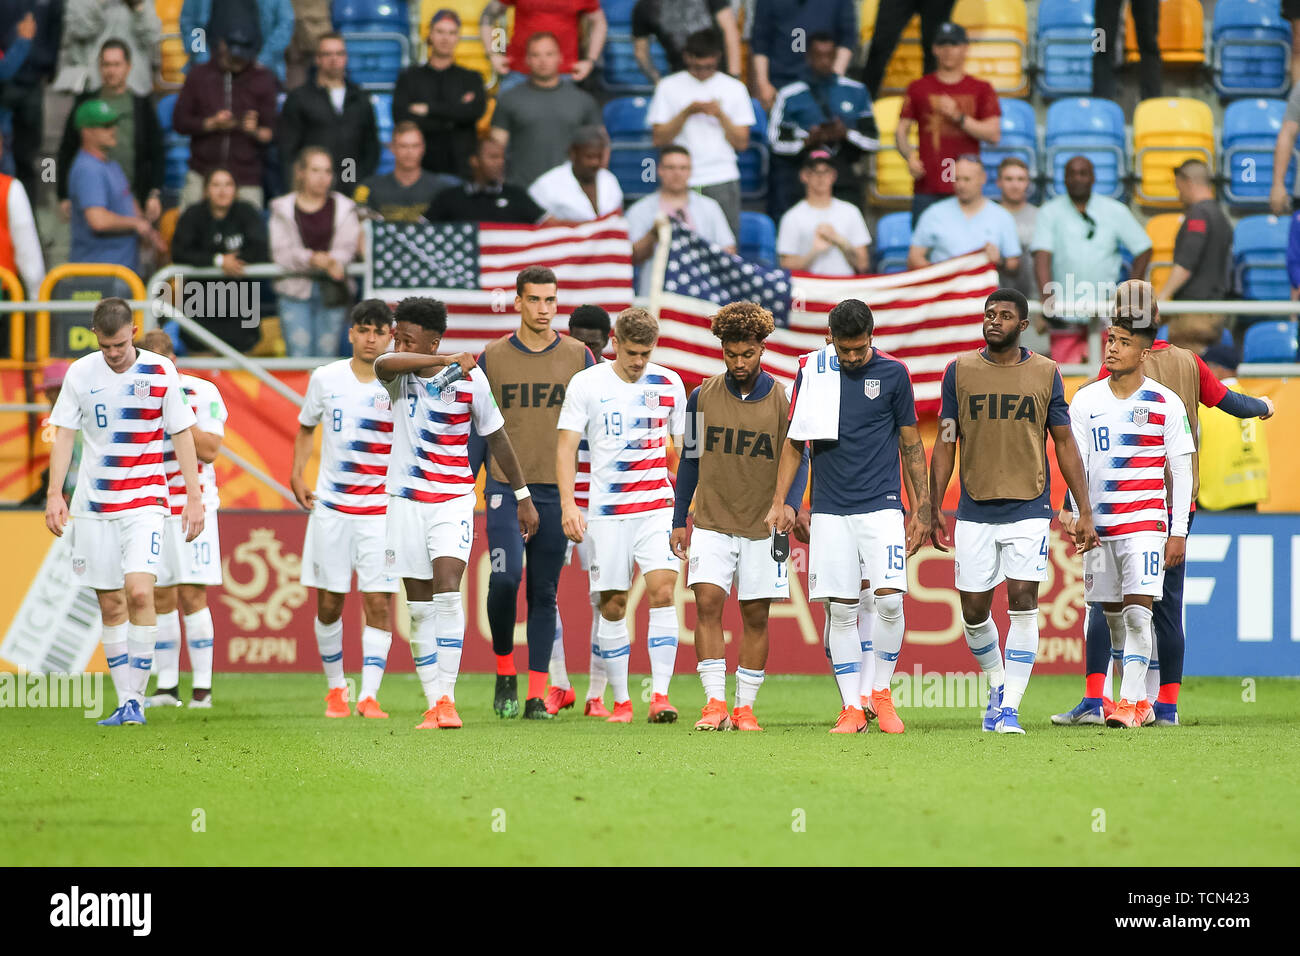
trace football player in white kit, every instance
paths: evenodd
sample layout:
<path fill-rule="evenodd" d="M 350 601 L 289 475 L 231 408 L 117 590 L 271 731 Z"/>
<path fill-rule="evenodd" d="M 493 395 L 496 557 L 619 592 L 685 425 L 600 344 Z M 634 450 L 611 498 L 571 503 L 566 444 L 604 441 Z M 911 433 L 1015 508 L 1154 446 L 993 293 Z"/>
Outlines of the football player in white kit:
<path fill-rule="evenodd" d="M 72 567 L 78 584 L 96 589 L 103 622 L 103 645 L 120 706 L 100 725 L 115 726 L 145 723 L 142 704 L 154 655 L 157 632 L 154 592 L 168 506 L 163 456 L 164 437 L 170 433 L 187 492 L 181 519 L 187 542 L 195 540 L 203 531 L 204 519 L 193 434 L 195 416 L 185 401 L 174 365 L 162 356 L 135 348 L 131 309 L 123 299 L 111 296 L 95 305 L 91 327 L 100 349 L 71 364 L 49 421 L 57 428 L 50 461 L 45 524 L 54 535 L 62 536 L 71 516 Z M 77 430 L 83 436 L 83 456 L 70 510 L 61 493 Z"/>
<path fill-rule="evenodd" d="M 210 708 L 213 671 L 214 631 L 205 589 L 223 583 L 218 526 L 219 492 L 213 465 L 223 440 L 227 409 L 215 384 L 189 374 L 180 374 L 181 388 L 198 423 L 193 431 L 205 518 L 203 533 L 188 543 L 180 524 L 185 501 L 185 487 L 171 438 L 164 441 L 164 464 L 167 476 L 170 513 L 166 519 L 162 551 L 154 597 L 159 626 L 154 665 L 157 681 L 154 695 L 148 698 L 145 706 L 182 706 L 179 694 L 179 667 L 182 611 L 192 672 L 191 708 Z M 146 333 L 142 340 L 143 348 L 175 361 L 173 345 L 167 333 L 157 329 Z"/>
<path fill-rule="evenodd" d="M 515 495 L 521 534 L 526 538 L 537 531 L 539 519 L 487 379 L 470 354 L 434 355 L 447 328 L 447 309 L 441 301 L 414 296 L 399 303 L 394 316 L 396 351 L 379 356 L 373 367 L 395 405 L 393 441 L 387 476 L 386 560 L 392 573 L 403 578 L 411 622 L 411 649 L 428 705 L 418 729 L 451 729 L 463 726 L 455 707 L 454 690 L 463 649 L 465 617 L 460 591 L 461 581 L 471 551 L 476 491 L 468 454 L 470 425 L 486 440 L 490 456 L 499 464 Z M 465 376 L 441 389 L 429 380 L 455 362 Z"/>

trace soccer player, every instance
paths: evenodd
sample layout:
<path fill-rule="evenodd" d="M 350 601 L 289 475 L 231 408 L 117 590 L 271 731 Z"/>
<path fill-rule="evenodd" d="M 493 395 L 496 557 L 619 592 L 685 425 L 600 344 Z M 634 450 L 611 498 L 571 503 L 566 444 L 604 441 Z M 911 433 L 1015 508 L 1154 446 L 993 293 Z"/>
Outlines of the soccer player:
<path fill-rule="evenodd" d="M 795 523 L 785 511 L 785 499 L 797 474 L 806 442 L 812 442 L 812 497 L 809 558 L 809 599 L 827 600 L 831 659 L 843 706 L 832 733 L 864 732 L 868 725 L 860 694 L 861 644 L 857 628 L 862 580 L 874 589 L 876 616 L 872 641 L 876 665 L 871 700 L 882 732 L 903 733 L 889 689 L 904 635 L 903 596 L 907 589 L 906 557 L 919 549 L 931 529 L 925 450 L 919 435 L 910 375 L 902 362 L 872 347 L 873 317 L 867 304 L 848 298 L 829 312 L 830 345 L 801 357 L 790 409 L 790 424 L 766 524 L 787 533 Z M 899 466 L 900 451 L 915 493 L 912 515 L 905 532 Z"/>
<path fill-rule="evenodd" d="M 736 302 L 723 307 L 711 320 L 711 331 L 721 342 L 726 372 L 709 378 L 693 391 L 686 406 L 687 440 L 678 472 L 672 538 L 673 553 L 688 563 L 688 584 L 695 593 L 697 617 L 695 636 L 697 667 L 707 699 L 696 730 L 761 731 L 752 709 L 764 678 L 768 647 L 768 619 L 771 600 L 789 598 L 789 582 L 786 564 L 773 559 L 771 533 L 763 521 L 788 423 L 789 401 L 784 389 L 761 366 L 765 340 L 775 327 L 771 312 L 752 302 Z M 726 663 L 721 616 L 734 581 L 737 587 L 744 628 L 736 674 L 735 710 L 729 714 L 725 701 Z M 803 497 L 807 467 L 802 468 L 784 501 L 788 519 L 793 523 Z M 694 499 L 694 524 L 687 551 L 687 514 Z"/>
<path fill-rule="evenodd" d="M 193 676 L 190 708 L 210 708 L 213 668 L 214 630 L 206 590 L 223 582 L 218 526 L 219 492 L 213 465 L 223 440 L 227 409 L 219 391 L 213 383 L 189 374 L 180 374 L 181 390 L 198 423 L 192 430 L 205 515 L 203 532 L 188 544 L 180 524 L 186 498 L 183 478 L 170 436 L 164 439 L 164 462 L 167 479 L 170 512 L 167 516 L 154 596 L 158 627 L 155 655 L 156 693 L 147 699 L 146 706 L 181 706 L 178 690 L 181 625 L 180 611 L 184 612 L 185 633 Z M 172 340 L 166 332 L 156 329 L 144 334 L 142 347 L 175 362 Z"/>
<path fill-rule="evenodd" d="M 154 656 L 157 631 L 154 592 L 168 508 L 167 480 L 163 459 L 164 437 L 170 433 L 187 494 L 180 520 L 187 543 L 201 535 L 205 520 L 192 430 L 197 420 L 184 398 L 175 366 L 163 356 L 135 348 L 131 309 L 121 297 L 102 299 L 93 310 L 91 327 L 100 350 L 76 360 L 68 370 L 49 422 L 57 428 L 51 454 L 45 523 L 54 536 L 62 536 L 71 516 L 72 564 L 77 583 L 96 589 L 102 617 L 104 650 L 119 704 L 111 716 L 98 722 L 106 726 L 145 724 L 142 704 Z M 82 433 L 84 452 L 70 510 L 61 491 L 77 431 Z"/>
<path fill-rule="evenodd" d="M 325 717 L 343 718 L 351 715 L 343 661 L 343 608 L 355 571 L 366 623 L 362 635 L 362 679 L 356 714 L 369 719 L 387 718 L 377 699 L 391 644 L 391 596 L 398 591 L 398 581 L 385 555 L 386 482 L 393 435 L 392 398 L 375 376 L 374 361 L 390 347 L 392 312 L 383 300 L 367 299 L 352 308 L 348 335 L 353 357 L 325 364 L 312 372 L 295 436 L 290 486 L 299 505 L 310 513 L 303 549 L 302 583 L 317 590 L 317 610 L 314 631 L 327 682 Z M 315 429 L 324 422 L 321 463 L 314 492 L 306 486 L 303 475 L 313 452 Z"/>
<path fill-rule="evenodd" d="M 567 384 L 574 375 L 595 363 L 590 351 L 578 339 L 558 334 L 551 326 L 557 310 L 557 279 L 549 267 L 529 266 L 517 274 L 515 306 L 521 317 L 518 332 L 489 343 L 478 361 L 479 370 L 486 375 L 539 516 L 538 531 L 524 543 L 520 537 L 514 498 L 497 463 L 489 457 L 485 487 L 488 546 L 493 559 L 487 597 L 487 611 L 498 668 L 493 708 L 500 717 L 512 717 L 519 714 L 513 648 L 517 600 L 527 552 L 526 598 L 527 602 L 528 686 L 524 719 L 550 719 L 555 715 L 547 706 L 547 684 L 556 631 L 556 592 L 568 545 L 561 523 L 560 501 L 555 470 L 554 435 Z"/>
<path fill-rule="evenodd" d="M 455 708 L 454 690 L 463 649 L 465 617 L 460 591 L 461 581 L 471 551 L 476 496 L 467 447 L 471 421 L 506 480 L 517 503 L 518 525 L 525 541 L 538 530 L 538 516 L 487 379 L 470 354 L 435 355 L 447 325 L 447 309 L 440 300 L 413 296 L 400 302 L 394 315 L 396 351 L 378 356 L 374 369 L 395 405 L 393 443 L 387 474 L 386 546 L 391 573 L 403 578 L 411 624 L 411 649 L 428 706 L 417 729 L 460 728 L 463 723 Z M 463 378 L 440 389 L 429 380 L 452 362 L 459 365 Z"/>
<path fill-rule="evenodd" d="M 1152 707 L 1146 697 L 1146 675 L 1152 647 L 1152 603 L 1161 598 L 1166 567 L 1178 567 L 1184 560 L 1192 491 L 1192 456 L 1195 448 L 1185 406 L 1174 391 L 1146 376 L 1144 362 L 1155 340 L 1155 326 L 1142 318 L 1118 313 L 1110 327 L 1105 356 L 1108 377 L 1079 389 L 1070 408 L 1072 431 L 1083 458 L 1100 546 L 1084 556 L 1085 601 L 1102 603 L 1113 647 L 1123 647 L 1123 677 L 1119 702 L 1105 724 L 1114 727 L 1136 727 L 1151 720 Z M 1169 499 L 1173 516 L 1165 509 Z"/>
<path fill-rule="evenodd" d="M 582 371 L 571 380 L 558 423 L 557 474 L 563 506 L 563 526 L 569 539 L 580 543 L 591 536 L 591 587 L 600 590 L 599 645 L 616 706 L 608 722 L 631 723 L 634 714 L 628 687 L 629 638 L 624 618 L 634 562 L 644 576 L 650 610 L 647 642 L 651 664 L 653 696 L 648 715 L 652 723 L 671 723 L 679 714 L 667 697 L 678 645 L 678 622 L 673 598 L 679 562 L 671 549 L 673 491 L 669 476 L 667 450 L 669 439 L 680 449 L 684 427 L 686 397 L 680 377 L 673 370 L 649 361 L 659 334 L 658 322 L 642 308 L 623 309 L 614 325 L 615 360 Z M 584 519 L 574 497 L 576 452 L 583 436 L 591 448 L 591 473 L 588 517 Z"/>
<path fill-rule="evenodd" d="M 1020 335 L 1028 326 L 1028 299 L 1015 289 L 999 288 L 986 298 L 983 325 L 985 348 L 963 354 L 947 366 L 943 379 L 939 428 L 930 463 L 930 499 L 933 507 L 931 542 L 942 552 L 955 543 L 955 572 L 966 642 L 989 680 L 989 697 L 982 730 L 1023 735 L 1017 714 L 1038 652 L 1038 585 L 1047 579 L 1048 539 L 1053 511 L 1045 441 L 1050 431 L 1061 472 L 1081 508 L 1074 534 L 1081 551 L 1096 546 L 1084 468 L 1072 434 L 1062 378 L 1055 362 L 1020 346 Z M 942 504 L 955 464 L 960 441 L 960 495 L 954 538 L 950 540 Z M 994 589 L 1005 580 L 1009 618 L 1004 666 L 997 627 L 990 614 Z"/>

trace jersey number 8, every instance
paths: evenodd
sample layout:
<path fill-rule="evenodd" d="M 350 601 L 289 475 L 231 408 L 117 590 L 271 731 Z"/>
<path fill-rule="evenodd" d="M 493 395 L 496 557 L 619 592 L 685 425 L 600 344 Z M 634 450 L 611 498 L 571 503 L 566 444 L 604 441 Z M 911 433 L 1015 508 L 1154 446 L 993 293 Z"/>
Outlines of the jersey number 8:
<path fill-rule="evenodd" d="M 341 432 L 342 428 L 342 410 L 337 408 L 333 410 L 332 415 L 333 431 L 337 432 Z"/>

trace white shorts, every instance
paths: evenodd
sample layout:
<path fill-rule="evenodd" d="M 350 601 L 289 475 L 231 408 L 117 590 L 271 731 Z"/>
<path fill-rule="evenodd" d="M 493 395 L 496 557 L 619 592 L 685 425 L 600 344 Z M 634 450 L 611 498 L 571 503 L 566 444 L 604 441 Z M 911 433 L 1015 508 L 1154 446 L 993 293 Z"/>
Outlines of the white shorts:
<path fill-rule="evenodd" d="M 568 541 L 564 563 L 567 565 L 571 562 L 575 551 L 578 557 L 578 563 L 583 571 L 589 572 L 591 560 L 591 546 L 589 537 L 584 537 L 583 542 Z"/>
<path fill-rule="evenodd" d="M 1084 554 L 1084 574 L 1085 602 L 1119 603 L 1126 594 L 1143 595 L 1160 599 L 1163 593 L 1165 535 L 1143 534 L 1109 541 L 1102 539 L 1101 546 Z"/>
<path fill-rule="evenodd" d="M 1027 518 L 1016 522 L 997 524 L 957 520 L 954 532 L 955 558 L 955 585 L 960 592 L 983 593 L 991 590 L 1008 578 L 1019 581 L 1043 582 L 1047 579 L 1049 518 Z"/>
<path fill-rule="evenodd" d="M 630 588 L 634 562 L 643 575 L 660 570 L 680 571 L 680 561 L 671 551 L 672 508 L 664 508 L 629 518 L 603 518 L 592 521 L 587 525 L 586 538 L 590 541 L 591 553 L 589 568 L 590 590 L 625 591 Z"/>
<path fill-rule="evenodd" d="M 305 586 L 340 594 L 350 594 L 354 569 L 360 593 L 397 593 L 399 586 L 398 578 L 386 563 L 386 520 L 384 515 L 346 515 L 318 507 L 309 518 L 303 549 L 301 583 Z"/>
<path fill-rule="evenodd" d="M 433 574 L 432 562 L 437 558 L 450 557 L 468 563 L 473 541 L 473 525 L 476 494 L 468 494 L 455 499 L 437 503 L 427 503 L 390 495 L 387 508 L 385 566 L 389 573 L 397 577 L 431 581 Z"/>
<path fill-rule="evenodd" d="M 152 508 L 131 510 L 113 517 L 97 517 L 79 516 L 72 519 L 70 525 L 73 578 L 79 585 L 109 591 L 121 589 L 124 585 L 124 574 L 145 573 L 157 576 L 163 548 L 165 513 Z"/>
<path fill-rule="evenodd" d="M 858 599 L 863 581 L 868 581 L 872 590 L 885 589 L 907 592 L 906 539 L 902 510 L 883 509 L 870 513 L 845 516 L 815 513 L 811 517 L 809 553 L 809 599 L 839 598 Z"/>
<path fill-rule="evenodd" d="M 734 580 L 740 601 L 763 599 L 789 599 L 789 582 L 786 564 L 774 561 L 771 555 L 771 538 L 751 539 L 695 527 L 691 533 L 687 585 L 712 584 L 729 593 Z"/>
<path fill-rule="evenodd" d="M 204 529 L 194 541 L 186 542 L 180 515 L 170 515 L 165 518 L 162 554 L 158 569 L 156 586 L 167 587 L 182 584 L 193 585 L 218 586 L 222 584 L 223 578 L 218 527 L 218 509 L 210 507 L 205 509 Z"/>

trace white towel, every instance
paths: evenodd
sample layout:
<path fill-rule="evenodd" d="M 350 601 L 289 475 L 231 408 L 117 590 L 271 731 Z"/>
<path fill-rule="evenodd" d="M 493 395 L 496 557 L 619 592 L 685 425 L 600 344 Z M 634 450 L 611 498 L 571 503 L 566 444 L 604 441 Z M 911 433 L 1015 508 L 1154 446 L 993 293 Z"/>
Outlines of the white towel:
<path fill-rule="evenodd" d="M 787 433 L 788 439 L 800 441 L 837 440 L 840 408 L 840 379 L 838 358 L 833 344 L 829 344 L 801 358 L 802 379 L 796 398 L 793 415 Z"/>

